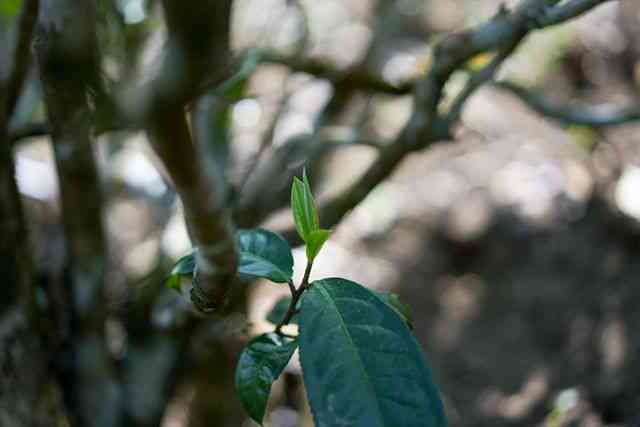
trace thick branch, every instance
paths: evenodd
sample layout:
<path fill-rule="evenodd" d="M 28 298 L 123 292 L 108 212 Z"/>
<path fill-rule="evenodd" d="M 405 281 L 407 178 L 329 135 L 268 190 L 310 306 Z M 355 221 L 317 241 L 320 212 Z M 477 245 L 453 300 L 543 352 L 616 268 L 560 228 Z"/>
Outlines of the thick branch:
<path fill-rule="evenodd" d="M 70 275 L 66 281 L 70 286 L 65 293 L 68 299 L 66 307 L 57 307 L 70 313 L 69 336 L 61 358 L 73 361 L 64 365 L 63 379 L 67 385 L 65 389 L 67 403 L 78 425 L 95 425 L 97 419 L 105 427 L 120 425 L 121 405 L 118 388 L 114 378 L 113 367 L 104 337 L 105 308 L 103 294 L 106 269 L 108 265 L 106 239 L 102 222 L 102 201 L 99 176 L 92 147 L 91 112 L 88 96 L 88 88 L 94 85 L 97 79 L 99 62 L 95 29 L 95 10 L 93 1 L 79 3 L 69 0 L 45 0 L 34 41 L 51 131 L 60 184 L 62 208 Z"/>
<path fill-rule="evenodd" d="M 237 257 L 232 228 L 226 208 L 226 201 L 221 196 L 217 182 L 207 169 L 207 161 L 197 153 L 193 143 L 184 112 L 179 106 L 174 109 L 157 113 L 149 127 L 149 131 L 154 149 L 164 164 L 183 203 L 186 222 L 195 246 L 197 246 L 197 275 L 192 294 L 192 299 L 197 308 L 205 312 L 221 307 L 228 293 L 237 265 Z"/>
<path fill-rule="evenodd" d="M 30 258 L 28 253 L 27 236 L 22 207 L 15 177 L 15 168 L 7 126 L 15 102 L 14 97 L 20 91 L 26 72 L 29 54 L 29 45 L 38 7 L 38 0 L 30 0 L 24 3 L 18 23 L 16 45 L 8 49 L 8 57 L 0 57 L 0 232 L 3 237 L 0 242 L 0 273 L 6 284 L 0 294 L 0 314 L 16 303 L 24 303 L 30 292 Z"/>
<path fill-rule="evenodd" d="M 209 312 L 222 307 L 228 294 L 237 266 L 237 255 L 234 238 L 223 190 L 225 185 L 216 170 L 211 168 L 215 163 L 205 145 L 216 141 L 195 144 L 187 122 L 184 109 L 187 102 L 208 76 L 223 76 L 230 64 L 229 33 L 231 0 L 210 0 L 192 3 L 188 6 L 169 0 L 163 2 L 170 35 L 167 54 L 160 74 L 153 82 L 153 94 L 154 102 L 147 118 L 148 128 L 154 149 L 164 164 L 183 202 L 186 223 L 197 250 L 197 273 L 191 295 L 194 305 L 203 312 Z"/>
<path fill-rule="evenodd" d="M 599 107 L 591 107 L 563 105 L 557 104 L 552 102 L 541 94 L 510 82 L 503 81 L 494 83 L 495 86 L 509 92 L 517 97 L 529 107 L 538 113 L 546 117 L 559 122 L 563 124 L 587 126 L 596 128 L 616 126 L 640 120 L 640 106 L 636 105 L 623 108 Z"/>
<path fill-rule="evenodd" d="M 15 178 L 15 169 L 12 152 L 6 136 L 6 129 L 4 125 L 6 121 L 6 103 L 1 103 L 0 108 L 0 232 L 3 236 L 0 240 L 0 273 L 5 283 L 0 294 L 0 315 L 13 305 L 20 302 L 21 297 L 29 295 L 30 280 L 29 273 L 29 259 L 27 240 L 27 236 L 22 207 Z"/>

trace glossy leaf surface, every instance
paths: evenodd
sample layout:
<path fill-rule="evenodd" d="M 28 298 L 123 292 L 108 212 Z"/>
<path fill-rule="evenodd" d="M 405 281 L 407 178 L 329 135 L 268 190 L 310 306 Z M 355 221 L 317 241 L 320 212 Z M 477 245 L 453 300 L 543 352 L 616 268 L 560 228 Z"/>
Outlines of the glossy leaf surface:
<path fill-rule="evenodd" d="M 312 409 L 316 427 L 445 427 L 446 421 L 439 394 L 418 344 L 399 316 L 374 293 L 355 283 L 344 279 L 333 278 L 314 282 L 311 287 L 303 296 L 299 318 L 299 345 L 305 385 Z"/>
<path fill-rule="evenodd" d="M 413 329 L 413 321 L 411 311 L 407 305 L 400 301 L 400 298 L 398 294 L 392 292 L 382 291 L 376 291 L 375 293 L 378 297 L 392 308 L 403 320 L 410 329 Z"/>
<path fill-rule="evenodd" d="M 297 347 L 297 341 L 283 338 L 274 333 L 268 333 L 259 336 L 252 340 L 243 351 L 240 357 L 236 371 L 235 379 L 236 393 L 246 411 L 255 422 L 262 424 L 272 384 L 280 375 L 286 366 Z"/>
<path fill-rule="evenodd" d="M 293 259 L 289 245 L 282 237 L 275 233 L 262 229 L 239 230 L 236 235 L 239 252 L 239 263 L 238 270 L 239 274 L 256 278 L 266 278 L 278 283 L 285 283 L 292 278 L 293 270 Z"/>

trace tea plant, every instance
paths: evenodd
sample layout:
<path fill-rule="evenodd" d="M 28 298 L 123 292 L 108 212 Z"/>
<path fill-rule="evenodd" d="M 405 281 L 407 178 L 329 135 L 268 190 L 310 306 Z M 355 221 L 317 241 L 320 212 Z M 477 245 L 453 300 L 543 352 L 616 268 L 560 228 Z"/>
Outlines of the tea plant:
<path fill-rule="evenodd" d="M 291 195 L 291 203 L 296 229 L 306 246 L 307 262 L 301 282 L 296 286 L 293 281 L 294 261 L 288 243 L 278 234 L 262 229 L 240 230 L 236 235 L 240 258 L 238 273 L 246 278 L 264 278 L 276 283 L 288 285 L 291 296 L 278 301 L 267 316 L 268 320 L 276 325 L 273 331 L 257 336 L 249 342 L 240 356 L 235 375 L 236 393 L 250 417 L 259 424 L 263 423 L 272 384 L 282 373 L 295 351 L 299 348 L 305 388 L 317 427 L 353 426 L 372 427 L 380 426 L 439 427 L 447 425 L 442 402 L 419 346 L 411 333 L 411 320 L 407 309 L 393 293 L 372 291 L 357 283 L 343 278 L 329 278 L 313 281 L 309 280 L 314 261 L 330 235 L 330 231 L 322 229 L 306 172 L 302 179 L 294 178 Z M 178 260 L 168 282 L 169 286 L 179 287 L 180 275 L 193 275 L 196 265 L 192 254 Z M 298 324 L 298 335 L 291 335 L 282 331 L 289 324 Z"/>

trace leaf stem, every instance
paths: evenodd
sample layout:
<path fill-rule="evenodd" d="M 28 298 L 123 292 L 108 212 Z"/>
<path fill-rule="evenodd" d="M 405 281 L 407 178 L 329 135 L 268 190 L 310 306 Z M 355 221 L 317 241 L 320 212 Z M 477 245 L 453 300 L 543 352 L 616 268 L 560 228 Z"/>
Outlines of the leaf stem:
<path fill-rule="evenodd" d="M 309 278 L 313 264 L 313 260 L 307 260 L 307 263 L 302 281 L 299 287 L 296 289 L 292 281 L 288 281 L 289 288 L 291 292 L 292 298 L 286 314 L 280 323 L 276 327 L 275 332 L 281 336 L 288 336 L 282 332 L 282 327 L 288 325 L 293 317 L 298 311 L 296 307 L 304 291 L 308 289 L 309 285 Z"/>

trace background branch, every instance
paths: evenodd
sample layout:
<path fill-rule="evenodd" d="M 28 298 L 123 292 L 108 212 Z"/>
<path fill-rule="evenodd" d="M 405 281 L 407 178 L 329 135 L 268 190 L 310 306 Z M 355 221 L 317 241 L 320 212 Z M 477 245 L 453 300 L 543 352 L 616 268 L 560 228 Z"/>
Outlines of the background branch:
<path fill-rule="evenodd" d="M 381 149 L 377 158 L 358 180 L 344 192 L 320 207 L 320 217 L 323 221 L 323 227 L 329 228 L 335 226 L 345 214 L 362 202 L 369 192 L 390 175 L 401 161 L 411 152 L 424 149 L 437 141 L 449 138 L 453 127 L 459 118 L 459 113 L 467 97 L 493 74 L 508 52 L 514 51 L 522 40 L 532 31 L 564 22 L 608 0 L 570 2 L 551 7 L 546 0 L 523 0 L 511 11 L 502 8 L 491 20 L 474 28 L 450 35 L 435 46 L 432 65 L 425 77 L 418 82 L 414 89 L 414 105 L 410 119 L 395 140 Z M 476 55 L 497 49 L 501 52 L 496 58 L 462 93 L 462 98 L 450 117 L 444 116 L 438 111 L 443 98 L 443 88 L 453 73 Z M 294 243 L 300 243 L 295 231 L 292 227 L 282 233 Z"/>
<path fill-rule="evenodd" d="M 640 106 L 634 105 L 622 108 L 617 108 L 609 106 L 595 107 L 574 106 L 557 104 L 552 102 L 541 94 L 511 82 L 504 81 L 494 82 L 494 86 L 504 90 L 514 95 L 527 105 L 531 109 L 544 116 L 563 124 L 587 126 L 597 128 L 620 125 L 640 120 Z"/>
<path fill-rule="evenodd" d="M 23 211 L 15 177 L 15 166 L 7 126 L 16 102 L 17 95 L 24 81 L 29 61 L 29 48 L 39 5 L 38 0 L 27 0 L 23 5 L 18 21 L 16 43 L 7 50 L 7 58 L 0 57 L 0 232 L 4 236 L 0 245 L 0 270 L 7 283 L 3 288 L 0 300 L 0 314 L 16 303 L 25 303 L 31 290 L 30 271 L 30 257 L 28 252 L 27 235 Z"/>
<path fill-rule="evenodd" d="M 94 86 L 98 75 L 99 61 L 95 31 L 96 11 L 92 2 L 77 3 L 69 0 L 51 0 L 43 2 L 43 8 L 48 12 L 41 15 L 34 42 L 51 130 L 61 195 L 62 215 L 67 246 L 67 262 L 69 275 L 61 280 L 64 287 L 62 294 L 66 295 L 65 307 L 52 307 L 59 312 L 57 318 L 66 319 L 67 324 L 57 326 L 67 331 L 58 354 L 67 405 L 77 425 L 98 425 L 108 427 L 121 425 L 121 404 L 112 361 L 104 338 L 104 322 L 106 317 L 104 299 L 105 273 L 108 267 L 106 238 L 102 221 L 102 202 L 101 187 L 92 145 L 91 119 L 92 115 L 88 95 L 89 88 Z"/>
<path fill-rule="evenodd" d="M 449 127 L 458 122 L 465 104 L 469 97 L 481 86 L 492 79 L 502 63 L 512 54 L 520 42 L 520 40 L 513 40 L 510 44 L 500 50 L 484 68 L 472 74 L 467 83 L 463 88 L 454 101 L 445 119 Z"/>

